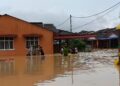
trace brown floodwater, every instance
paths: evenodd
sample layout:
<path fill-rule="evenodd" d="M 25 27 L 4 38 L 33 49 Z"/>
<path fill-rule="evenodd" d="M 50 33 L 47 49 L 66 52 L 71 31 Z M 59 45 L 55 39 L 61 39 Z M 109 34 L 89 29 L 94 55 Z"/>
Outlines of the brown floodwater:
<path fill-rule="evenodd" d="M 56 56 L 45 56 L 45 58 L 44 60 L 39 57 L 41 56 L 27 57 L 23 56 L 15 57 L 1 57 L 0 60 L 0 86 L 120 86 L 119 79 L 119 66 L 117 66 L 113 65 L 113 58 L 107 59 L 102 58 L 97 58 L 93 59 L 89 58 L 85 59 L 78 56 L 70 55 L 72 56 L 64 57 L 60 55 Z"/>

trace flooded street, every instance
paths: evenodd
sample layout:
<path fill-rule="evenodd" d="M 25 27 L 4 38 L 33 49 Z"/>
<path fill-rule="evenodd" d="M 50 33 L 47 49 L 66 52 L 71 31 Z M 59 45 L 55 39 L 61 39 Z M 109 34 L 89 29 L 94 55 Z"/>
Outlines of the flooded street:
<path fill-rule="evenodd" d="M 41 60 L 40 57 L 41 56 L 31 57 L 21 57 L 23 56 L 15 57 L 1 57 L 0 60 L 0 86 L 120 86 L 119 81 L 119 67 L 114 65 L 113 63 L 115 58 L 117 58 L 117 51 L 115 50 L 105 50 L 103 51 L 96 51 L 84 53 L 80 53 L 77 55 L 69 55 L 68 57 L 64 57 L 61 55 L 49 56 L 45 56 L 45 60 Z"/>

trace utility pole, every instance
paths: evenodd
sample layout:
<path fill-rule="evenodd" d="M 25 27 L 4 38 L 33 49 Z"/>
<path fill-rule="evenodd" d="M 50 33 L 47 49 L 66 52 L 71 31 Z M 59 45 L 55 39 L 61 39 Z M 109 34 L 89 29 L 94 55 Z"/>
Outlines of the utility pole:
<path fill-rule="evenodd" d="M 72 15 L 70 15 L 70 32 L 72 32 Z"/>

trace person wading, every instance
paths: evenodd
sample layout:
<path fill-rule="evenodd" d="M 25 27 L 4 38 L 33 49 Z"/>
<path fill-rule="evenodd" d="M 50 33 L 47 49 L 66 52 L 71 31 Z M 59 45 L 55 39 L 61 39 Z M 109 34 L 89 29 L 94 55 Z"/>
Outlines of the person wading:
<path fill-rule="evenodd" d="M 41 60 L 44 60 L 45 58 L 43 49 L 40 45 L 39 49 L 40 55 L 41 53 Z"/>

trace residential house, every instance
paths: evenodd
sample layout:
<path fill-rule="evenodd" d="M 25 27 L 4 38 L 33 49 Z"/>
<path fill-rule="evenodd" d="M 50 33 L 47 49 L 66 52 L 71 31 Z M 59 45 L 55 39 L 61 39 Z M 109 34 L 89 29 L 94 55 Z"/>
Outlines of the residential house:
<path fill-rule="evenodd" d="M 28 52 L 28 48 L 29 50 L 30 46 L 39 45 L 42 47 L 46 55 L 47 54 L 53 54 L 53 32 L 48 30 L 43 27 L 37 26 L 30 23 L 21 19 L 5 14 L 6 15 L 0 15 L 0 56 L 13 56 L 26 55 Z"/>

